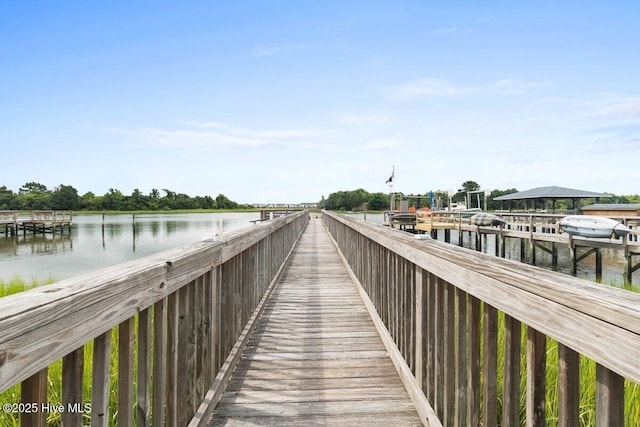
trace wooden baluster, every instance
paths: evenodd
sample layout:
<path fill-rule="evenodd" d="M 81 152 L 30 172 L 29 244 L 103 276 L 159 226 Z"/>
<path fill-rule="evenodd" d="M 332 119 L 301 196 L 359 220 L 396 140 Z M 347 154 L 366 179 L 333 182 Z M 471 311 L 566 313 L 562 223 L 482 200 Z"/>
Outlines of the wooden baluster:
<path fill-rule="evenodd" d="M 544 426 L 546 422 L 546 336 L 528 326 L 527 333 L 527 338 L 526 379 L 527 383 L 526 390 L 526 403 L 527 427 L 540 426 Z"/>
<path fill-rule="evenodd" d="M 29 405 L 29 410 L 20 411 L 20 424 L 23 426 L 44 427 L 46 424 L 46 412 L 42 410 L 43 406 L 47 404 L 47 382 L 48 368 L 44 368 L 21 383 L 21 403 Z"/>
<path fill-rule="evenodd" d="M 134 340 L 134 319 L 133 317 L 126 320 L 119 325 L 118 338 L 118 414 L 117 418 L 118 426 L 133 426 L 133 404 Z"/>
<path fill-rule="evenodd" d="M 620 426 L 624 425 L 624 378 L 616 373 L 597 363 L 596 368 L 596 427 Z"/>
<path fill-rule="evenodd" d="M 63 358 L 62 375 L 62 404 L 64 408 L 62 415 L 62 422 L 64 426 L 82 426 L 83 392 L 84 347 L 79 348 Z"/>
<path fill-rule="evenodd" d="M 105 426 L 109 425 L 109 404 L 110 370 L 111 340 L 112 329 L 94 339 L 93 358 L 92 387 L 91 416 L 91 426 Z"/>

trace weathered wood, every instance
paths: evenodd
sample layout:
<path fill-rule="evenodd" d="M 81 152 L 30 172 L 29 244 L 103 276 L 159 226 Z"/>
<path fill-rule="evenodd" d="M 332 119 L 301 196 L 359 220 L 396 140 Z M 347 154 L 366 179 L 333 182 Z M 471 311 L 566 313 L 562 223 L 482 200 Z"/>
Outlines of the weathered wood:
<path fill-rule="evenodd" d="M 455 425 L 463 427 L 468 425 L 467 416 L 468 381 L 467 358 L 468 353 L 467 342 L 467 294 L 457 288 L 456 293 L 456 300 L 457 304 L 456 319 L 457 328 L 455 336 L 456 361 L 455 374 L 455 381 L 456 385 L 455 390 Z"/>
<path fill-rule="evenodd" d="M 451 361 L 448 337 L 449 320 L 448 289 L 469 293 L 471 299 L 485 302 L 485 346 L 482 350 L 484 395 L 483 410 L 484 416 L 483 425 L 496 425 L 497 382 L 495 373 L 498 309 L 505 314 L 505 361 L 503 391 L 503 425 L 520 425 L 520 414 L 526 407 L 519 404 L 526 401 L 528 425 L 541 425 L 547 422 L 545 411 L 545 375 L 546 335 L 562 343 L 561 349 L 574 348 L 576 352 L 594 360 L 609 372 L 605 377 L 615 382 L 616 376 L 640 383 L 640 370 L 634 359 L 640 357 L 640 299 L 637 295 L 522 264 L 500 259 L 433 241 L 418 241 L 405 234 L 327 213 L 322 217 L 349 261 L 368 256 L 348 242 L 368 240 L 370 245 L 377 245 L 386 259 L 399 259 L 401 264 L 412 263 L 417 271 L 437 284 L 433 296 L 433 308 L 434 330 L 434 338 L 429 337 L 426 350 L 427 366 L 423 379 L 428 376 L 431 339 L 433 343 L 435 385 L 433 394 L 425 387 L 425 394 L 448 425 L 450 410 L 447 403 Z M 575 385 L 574 373 L 560 373 L 558 405 L 561 425 L 569 425 L 577 419 L 577 410 L 573 410 L 574 400 L 566 398 Z M 520 323 L 527 325 L 529 342 L 526 396 L 520 396 Z M 529 251 L 535 257 L 533 250 L 539 244 L 537 234 L 557 231 L 557 227 L 535 223 L 528 217 L 529 222 L 523 229 L 532 247 Z M 602 403 L 602 416 L 617 422 L 621 418 L 623 402 L 619 387 L 615 393 L 615 404 Z M 606 243 L 570 238 L 571 247 L 606 248 Z M 577 377 L 577 359 L 574 367 L 568 352 L 560 364 L 569 362 Z M 380 276 L 390 277 L 383 259 L 383 268 L 377 267 Z M 553 236 L 551 256 L 556 257 L 555 243 L 562 241 Z M 456 350 L 455 360 L 456 372 L 463 357 Z M 383 312 L 396 317 L 398 312 L 385 306 Z M 467 403 L 468 415 L 474 412 L 473 404 Z M 468 350 L 466 358 L 470 365 L 473 350 Z M 503 230 L 502 237 L 512 236 L 511 231 Z M 467 423 L 471 425 L 481 424 L 468 418 Z M 456 341 L 455 348 L 463 347 L 462 341 Z M 392 326 L 397 319 L 390 318 L 387 323 Z M 361 275 L 367 279 L 372 274 L 365 272 Z M 432 298 L 427 290 L 427 303 Z M 438 384 L 438 379 L 444 379 L 445 384 Z M 393 305 L 397 300 L 386 298 Z M 465 398 L 471 401 L 470 390 Z M 468 337 L 468 347 L 474 346 Z M 471 377 L 466 384 L 474 383 Z"/>
<path fill-rule="evenodd" d="M 579 354 L 571 349 L 558 342 L 558 383 L 557 387 L 558 395 L 558 427 L 579 427 L 579 401 L 580 389 Z"/>
<path fill-rule="evenodd" d="M 455 337 L 455 288 L 448 284 L 444 284 L 445 300 L 445 309 L 443 339 L 444 337 L 444 358 L 443 362 L 444 372 L 442 379 L 444 387 L 444 410 L 443 414 L 438 416 L 442 419 L 443 425 L 453 425 L 455 417 L 455 366 L 456 359 L 454 351 Z"/>
<path fill-rule="evenodd" d="M 482 332 L 481 325 L 481 301 L 476 298 L 469 296 L 468 333 L 468 353 L 467 376 L 468 380 L 467 413 L 468 425 L 475 426 L 480 425 L 481 391 L 480 383 L 481 367 L 481 336 Z"/>
<path fill-rule="evenodd" d="M 111 340 L 112 331 L 109 330 L 94 340 L 93 357 L 91 416 L 91 426 L 105 426 L 109 425 L 110 416 L 109 415 L 109 400 Z"/>
<path fill-rule="evenodd" d="M 526 382 L 526 405 L 527 427 L 546 426 L 546 337 L 533 329 L 528 327 L 527 332 Z"/>
<path fill-rule="evenodd" d="M 29 410 L 18 411 L 20 414 L 20 424 L 23 426 L 44 427 L 46 424 L 46 412 L 41 409 L 43 405 L 48 404 L 47 399 L 47 381 L 48 369 L 44 368 L 21 383 L 21 403 L 28 405 Z"/>
<path fill-rule="evenodd" d="M 504 367 L 503 376 L 504 380 L 503 387 L 503 400 L 502 425 L 507 426 L 520 426 L 519 414 L 520 390 L 520 352 L 521 322 L 505 314 L 505 328 Z"/>
<path fill-rule="evenodd" d="M 415 278 L 416 291 L 415 304 L 415 327 L 413 328 L 415 332 L 415 366 L 414 373 L 416 380 L 424 392 L 425 371 L 426 353 L 425 336 L 427 323 L 426 308 L 426 299 L 425 278 L 423 278 L 423 269 L 417 267 Z"/>
<path fill-rule="evenodd" d="M 624 423 L 624 378 L 612 371 L 597 363 L 596 368 L 596 427 L 615 426 L 622 426 Z"/>
<path fill-rule="evenodd" d="M 155 356 L 153 362 L 153 391 L 152 414 L 152 426 L 164 425 L 165 415 L 165 410 L 164 399 L 166 391 L 166 377 L 165 373 L 166 351 L 166 344 L 167 340 L 165 327 L 166 323 L 166 300 L 160 300 L 153 305 L 153 352 Z"/>
<path fill-rule="evenodd" d="M 301 213 L 278 219 L 269 224 L 263 224 L 228 234 L 218 241 L 197 243 L 115 266 L 3 298 L 0 311 L 0 350 L 8 354 L 0 372 L 0 392 L 19 382 L 78 348 L 89 340 L 98 336 L 206 273 L 214 266 L 231 257 L 235 250 L 244 250 L 275 233 L 285 230 L 280 237 L 284 240 L 272 239 L 275 247 L 290 247 L 302 226 L 309 218 Z M 275 254 L 269 251 L 270 262 L 281 263 L 282 259 L 274 261 Z M 46 336 L 47 346 L 40 343 Z"/>
<path fill-rule="evenodd" d="M 137 427 L 143 427 L 151 424 L 151 373 L 152 369 L 151 364 L 151 320 L 150 309 L 144 309 L 138 316 L 138 327 L 137 358 L 138 362 L 137 369 L 137 384 L 136 388 L 137 398 L 135 418 Z"/>
<path fill-rule="evenodd" d="M 166 341 L 166 368 L 165 409 L 165 421 L 167 426 L 174 427 L 178 425 L 178 376 L 183 373 L 178 371 L 178 330 L 179 314 L 178 310 L 179 296 L 177 291 L 167 297 L 167 306 L 166 310 L 167 321 L 166 328 L 167 332 Z"/>
<path fill-rule="evenodd" d="M 633 381 L 640 382 L 640 366 L 636 362 L 636 356 L 640 357 L 640 295 L 611 287 L 605 287 L 579 279 L 475 252 L 457 248 L 437 241 L 417 242 L 405 234 L 366 224 L 353 222 L 341 217 L 332 217 L 338 222 L 347 222 L 352 229 L 393 250 L 422 268 L 428 269 L 447 282 L 452 283 L 474 296 L 511 315 L 516 316 L 526 324 L 546 335 L 565 343 L 582 354 L 605 365 Z"/>
<path fill-rule="evenodd" d="M 117 420 L 119 426 L 133 426 L 133 401 L 134 363 L 134 318 L 130 318 L 119 325 L 118 334 L 118 409 Z"/>
<path fill-rule="evenodd" d="M 498 336 L 497 326 L 498 324 L 498 311 L 493 307 L 485 303 L 484 306 L 484 349 L 483 353 L 484 357 L 483 362 L 483 425 L 486 426 L 492 426 L 497 425 L 497 358 Z"/>
<path fill-rule="evenodd" d="M 226 390 L 216 408 L 209 425 L 231 424 L 244 421 L 267 425 L 285 425 L 297 422 L 304 424 L 310 419 L 341 420 L 355 420 L 360 414 L 365 420 L 378 419 L 402 419 L 405 425 L 422 425 L 419 418 L 366 311 L 363 307 L 356 289 L 320 222 L 311 222 L 265 306 L 255 329 L 257 335 L 248 340 Z M 402 336 L 402 321 L 391 326 L 401 343 L 406 344 Z M 401 290 L 395 290 L 390 297 L 402 299 Z M 404 273 L 398 272 L 398 278 L 405 277 Z M 404 316 L 401 311 L 394 313 Z"/>
<path fill-rule="evenodd" d="M 31 391 L 36 380 L 46 386 L 46 375 L 42 378 L 41 369 L 63 357 L 63 401 L 73 406 L 62 415 L 64 424 L 79 424 L 82 419 L 77 410 L 86 410 L 78 396 L 82 378 L 79 351 L 87 341 L 94 339 L 94 350 L 91 418 L 94 425 L 109 425 L 109 410 L 118 414 L 118 425 L 133 425 L 135 408 L 137 425 L 147 425 L 152 413 L 154 426 L 185 424 L 203 400 L 217 370 L 215 364 L 225 358 L 235 338 L 309 219 L 303 212 L 230 234 L 216 241 L 198 243 L 119 265 L 5 298 L 0 301 L 0 392 L 20 381 L 25 381 L 24 391 L 30 400 L 40 402 Z M 111 331 L 119 325 L 118 408 L 109 408 L 110 365 Z M 223 288 L 234 306 L 227 319 L 219 317 L 226 301 L 217 297 Z M 138 358 L 133 357 L 136 315 L 138 318 Z M 227 267 L 234 275 L 227 283 L 219 272 Z M 137 396 L 133 395 L 134 373 L 137 368 Z M 150 306 L 154 306 L 152 335 L 150 312 Z M 215 327 L 222 333 L 216 334 L 212 322 L 221 319 Z M 43 422 L 25 419 L 24 423 Z"/>
<path fill-rule="evenodd" d="M 66 426 L 81 426 L 83 413 L 83 383 L 84 361 L 84 348 L 82 347 L 63 358 L 62 375 L 62 405 L 66 410 L 62 414 L 62 423 Z"/>

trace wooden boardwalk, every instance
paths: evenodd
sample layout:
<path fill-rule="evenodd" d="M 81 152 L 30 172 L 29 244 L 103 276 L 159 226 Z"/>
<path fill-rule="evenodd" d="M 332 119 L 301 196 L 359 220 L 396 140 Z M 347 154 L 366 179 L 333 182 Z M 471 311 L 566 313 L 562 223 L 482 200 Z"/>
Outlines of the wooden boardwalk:
<path fill-rule="evenodd" d="M 422 426 L 417 412 L 395 369 L 357 290 L 320 220 L 311 220 L 264 309 L 254 332 L 210 421 L 208 426 L 267 425 L 279 426 L 296 425 L 347 425 Z"/>

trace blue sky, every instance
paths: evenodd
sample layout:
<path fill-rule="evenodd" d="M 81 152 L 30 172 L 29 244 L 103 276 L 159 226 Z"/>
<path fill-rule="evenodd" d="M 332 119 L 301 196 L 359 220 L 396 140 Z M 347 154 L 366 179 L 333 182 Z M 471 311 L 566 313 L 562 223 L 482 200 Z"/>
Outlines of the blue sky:
<path fill-rule="evenodd" d="M 475 180 L 485 189 L 529 188 L 550 185 L 621 194 L 640 194 L 640 2 L 631 1 L 533 2 L 513 1 L 463 2 L 389 1 L 137 1 L 133 2 L 37 1 L 3 2 L 0 7 L 0 182 L 16 192 L 25 182 L 37 181 L 51 188 L 63 184 L 102 195 L 111 187 L 126 193 L 166 188 L 194 196 L 224 194 L 236 202 L 312 202 L 339 190 L 390 191 L 385 182 L 395 164 L 395 190 L 410 193 L 458 189 L 464 181 Z"/>

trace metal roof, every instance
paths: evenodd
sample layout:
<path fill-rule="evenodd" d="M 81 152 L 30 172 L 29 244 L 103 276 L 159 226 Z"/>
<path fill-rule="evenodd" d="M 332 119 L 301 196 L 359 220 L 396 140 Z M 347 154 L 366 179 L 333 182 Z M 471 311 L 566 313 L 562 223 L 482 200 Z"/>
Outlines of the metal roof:
<path fill-rule="evenodd" d="M 573 199 L 599 197 L 607 197 L 611 195 L 604 193 L 599 193 L 581 190 L 566 188 L 555 186 L 549 186 L 545 187 L 540 187 L 496 197 L 492 200 L 501 201 L 512 200 L 535 199 Z"/>
<path fill-rule="evenodd" d="M 636 210 L 640 210 L 640 204 L 594 204 L 582 207 L 581 206 L 581 210 Z"/>

